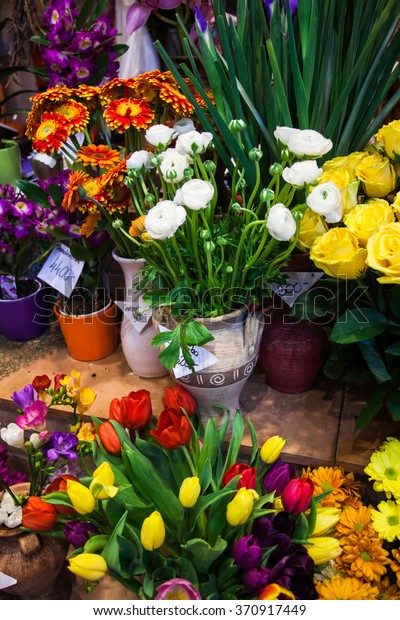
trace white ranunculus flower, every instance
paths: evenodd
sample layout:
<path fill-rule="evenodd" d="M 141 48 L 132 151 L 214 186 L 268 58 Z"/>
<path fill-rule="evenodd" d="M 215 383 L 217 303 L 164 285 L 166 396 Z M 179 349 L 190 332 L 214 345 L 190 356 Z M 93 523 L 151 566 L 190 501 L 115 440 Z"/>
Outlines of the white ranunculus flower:
<path fill-rule="evenodd" d="M 166 200 L 158 203 L 150 209 L 145 218 L 145 225 L 146 231 L 154 240 L 160 240 L 173 237 L 179 226 L 183 224 L 186 218 L 186 211 L 184 207 L 176 204 L 172 201 Z"/>
<path fill-rule="evenodd" d="M 150 160 L 151 156 L 150 152 L 144 150 L 140 150 L 132 153 L 126 162 L 127 169 L 136 169 L 140 170 L 144 166 L 145 170 L 150 168 Z"/>
<path fill-rule="evenodd" d="M 312 211 L 324 217 L 327 223 L 336 223 L 340 221 L 342 217 L 342 200 L 340 191 L 334 182 L 326 182 L 315 187 L 306 198 L 306 202 Z"/>
<path fill-rule="evenodd" d="M 162 161 L 160 166 L 160 170 L 166 182 L 175 184 L 181 182 L 184 178 L 184 172 L 186 168 L 190 167 L 190 160 L 188 156 L 180 154 L 176 149 L 171 148 L 161 153 Z"/>
<path fill-rule="evenodd" d="M 207 207 L 214 195 L 214 186 L 208 181 L 197 179 L 193 179 L 186 182 L 177 192 L 174 198 L 174 203 L 183 205 L 182 204 L 193 210 L 199 210 Z"/>
<path fill-rule="evenodd" d="M 331 140 L 326 138 L 317 131 L 309 129 L 301 130 L 289 137 L 287 144 L 290 151 L 297 156 L 303 156 L 318 157 L 324 155 L 332 149 L 333 144 Z"/>
<path fill-rule="evenodd" d="M 207 148 L 213 137 L 212 133 L 208 132 L 203 132 L 201 133 L 194 130 L 185 133 L 178 136 L 176 143 L 176 148 L 179 153 L 183 155 L 193 155 L 200 154 L 204 153 Z"/>
<path fill-rule="evenodd" d="M 172 128 L 162 124 L 156 124 L 147 129 L 145 133 L 145 137 L 147 141 L 153 146 L 159 148 L 168 146 L 172 140 L 175 134 L 175 130 Z"/>
<path fill-rule="evenodd" d="M 288 208 L 282 203 L 274 204 L 268 213 L 266 224 L 270 234 L 274 238 L 280 241 L 287 241 L 292 238 L 296 231 L 296 222 Z"/>
<path fill-rule="evenodd" d="M 302 130 L 294 128 L 283 126 L 277 126 L 274 132 L 274 135 L 276 139 L 277 140 L 282 143 L 282 144 L 287 145 L 290 138 L 291 137 Z"/>
<path fill-rule="evenodd" d="M 195 130 L 195 126 L 193 122 L 190 118 L 182 118 L 174 124 L 173 128 L 174 128 L 175 132 L 178 136 L 185 133 Z"/>
<path fill-rule="evenodd" d="M 5 519 L 4 524 L 6 527 L 11 528 L 18 527 L 22 522 L 22 506 L 19 506 Z"/>
<path fill-rule="evenodd" d="M 19 427 L 16 423 L 11 423 L 6 427 L 2 427 L 0 433 L 1 437 L 5 443 L 12 447 L 18 448 L 22 448 L 24 444 L 24 433 L 23 429 Z"/>
<path fill-rule="evenodd" d="M 315 160 L 307 160 L 295 163 L 290 167 L 284 168 L 282 175 L 283 179 L 288 183 L 295 186 L 300 187 L 314 182 L 323 172 L 322 168 L 319 168 Z"/>

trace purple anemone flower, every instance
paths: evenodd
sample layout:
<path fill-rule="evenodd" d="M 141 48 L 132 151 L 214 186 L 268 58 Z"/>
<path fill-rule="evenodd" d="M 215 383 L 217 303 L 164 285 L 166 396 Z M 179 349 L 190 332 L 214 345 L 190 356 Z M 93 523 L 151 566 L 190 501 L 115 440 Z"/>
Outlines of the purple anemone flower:
<path fill-rule="evenodd" d="M 64 457 L 68 459 L 77 459 L 76 447 L 78 444 L 78 438 L 72 433 L 65 433 L 57 431 L 52 434 L 49 447 L 44 446 L 43 450 L 49 461 L 56 461 L 60 457 Z"/>
<path fill-rule="evenodd" d="M 38 395 L 32 384 L 28 384 L 20 391 L 14 391 L 11 398 L 23 411 L 35 401 L 38 400 Z"/>

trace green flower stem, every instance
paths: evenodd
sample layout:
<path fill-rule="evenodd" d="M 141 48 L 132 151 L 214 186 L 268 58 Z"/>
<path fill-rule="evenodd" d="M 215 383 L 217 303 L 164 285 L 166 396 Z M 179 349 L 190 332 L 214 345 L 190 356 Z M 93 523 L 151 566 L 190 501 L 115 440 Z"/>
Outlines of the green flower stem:
<path fill-rule="evenodd" d="M 209 288 L 213 288 L 213 272 L 212 274 L 213 268 L 211 256 L 211 252 L 209 250 L 205 249 L 207 265 L 207 284 Z"/>
<path fill-rule="evenodd" d="M 10 487 L 6 484 L 2 477 L 0 475 L 0 486 L 3 490 L 4 492 L 8 492 L 12 498 L 16 506 L 17 506 L 21 505 L 21 501 L 19 501 L 18 497 L 14 494 Z"/>
<path fill-rule="evenodd" d="M 265 279 L 268 280 L 271 275 L 274 266 L 285 260 L 288 256 L 289 257 L 295 247 L 297 242 L 298 236 L 299 225 L 297 225 L 297 230 L 292 242 L 291 242 L 286 251 L 278 255 L 275 260 L 274 260 L 269 264 L 267 272 L 265 275 Z"/>
<path fill-rule="evenodd" d="M 176 237 L 175 234 L 172 238 L 172 242 L 179 262 L 185 276 L 187 282 L 190 287 L 191 282 L 188 271 L 187 270 L 186 265 L 182 257 L 179 247 L 177 243 Z"/>
<path fill-rule="evenodd" d="M 258 191 L 260 185 L 261 179 L 260 166 L 259 161 L 256 160 L 254 163 L 255 163 L 256 175 L 256 179 L 253 190 L 246 205 L 248 210 L 251 210 L 252 206 L 253 203 Z"/>
<path fill-rule="evenodd" d="M 221 269 L 225 262 L 225 254 L 224 247 L 222 244 L 221 249 L 221 258 L 220 262 L 217 267 L 214 275 L 217 276 L 217 275 Z"/>
<path fill-rule="evenodd" d="M 255 253 L 252 257 L 246 264 L 243 270 L 242 275 L 241 282 L 241 286 L 244 286 L 245 279 L 248 271 L 257 261 L 259 257 L 262 253 L 265 247 L 265 244 L 269 235 L 269 231 L 265 225 L 265 229 L 263 232 L 261 240 L 257 249 Z M 267 247 L 271 245 L 269 243 Z"/>
<path fill-rule="evenodd" d="M 197 472 L 189 452 L 186 446 L 184 445 L 181 446 L 182 450 L 182 451 L 186 459 L 192 474 L 192 476 L 198 477 L 197 476 Z"/>
<path fill-rule="evenodd" d="M 208 181 L 210 180 L 206 170 L 200 156 L 196 155 L 194 162 L 195 171 L 200 173 L 203 179 L 204 180 Z"/>
<path fill-rule="evenodd" d="M 245 241 L 247 237 L 248 232 L 255 226 L 261 224 L 265 225 L 265 221 L 261 220 L 257 220 L 248 224 L 243 230 L 240 239 L 235 256 L 234 262 L 234 266 L 231 279 L 230 287 L 234 289 L 237 274 L 240 255 Z"/>
<path fill-rule="evenodd" d="M 198 247 L 197 225 L 198 219 L 198 211 L 193 211 L 190 218 L 191 231 L 192 241 L 192 246 L 193 254 L 198 274 L 198 279 L 201 284 L 203 284 L 202 269 L 199 258 Z"/>
<path fill-rule="evenodd" d="M 209 233 L 210 237 L 210 240 L 212 240 L 212 231 L 211 231 L 209 223 L 204 212 L 207 209 L 200 209 L 200 215 L 205 227 Z"/>
<path fill-rule="evenodd" d="M 156 10 L 153 10 L 153 15 L 166 24 L 173 26 L 175 28 L 179 27 L 178 26 L 178 23 L 175 21 L 168 18 L 160 13 Z"/>
<path fill-rule="evenodd" d="M 159 252 L 164 262 L 164 264 L 167 270 L 171 277 L 173 284 L 174 287 L 178 285 L 179 281 L 165 252 L 161 245 L 156 241 L 154 239 L 150 242 L 155 245 L 155 246 Z"/>

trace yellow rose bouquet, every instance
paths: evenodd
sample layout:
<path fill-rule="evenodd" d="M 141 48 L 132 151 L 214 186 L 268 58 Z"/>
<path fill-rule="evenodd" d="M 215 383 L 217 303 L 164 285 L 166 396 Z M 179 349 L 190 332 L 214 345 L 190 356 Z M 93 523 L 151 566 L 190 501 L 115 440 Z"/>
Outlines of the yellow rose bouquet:
<path fill-rule="evenodd" d="M 375 140 L 366 151 L 352 153 L 346 157 L 338 157 L 326 162 L 315 187 L 311 187 L 306 200 L 308 207 L 300 224 L 298 247 L 309 250 L 314 264 L 326 273 L 318 288 L 313 288 L 300 298 L 295 311 L 296 315 L 310 320 L 324 316 L 331 332 L 332 352 L 325 366 L 325 372 L 329 377 L 362 384 L 371 384 L 371 378 L 376 386 L 356 422 L 356 429 L 367 425 L 385 403 L 395 421 L 400 419 L 399 363 L 400 341 L 400 206 L 399 177 L 400 145 L 400 121 L 393 121 L 380 129 L 375 135 Z"/>

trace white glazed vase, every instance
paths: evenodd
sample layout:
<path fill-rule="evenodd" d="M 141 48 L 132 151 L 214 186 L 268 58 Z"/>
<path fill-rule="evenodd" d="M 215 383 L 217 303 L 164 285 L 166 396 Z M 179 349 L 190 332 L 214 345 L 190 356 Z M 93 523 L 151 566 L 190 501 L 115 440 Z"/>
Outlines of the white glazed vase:
<path fill-rule="evenodd" d="M 126 361 L 135 375 L 144 378 L 156 378 L 164 376 L 169 373 L 161 363 L 158 358 L 160 352 L 159 348 L 151 346 L 151 341 L 155 335 L 155 331 L 151 319 L 140 333 L 135 327 L 125 311 L 123 313 L 123 318 L 121 326 L 121 344 Z M 139 306 L 140 292 L 136 291 L 136 285 L 139 280 L 138 273 L 143 267 L 144 263 L 144 259 L 133 259 L 120 257 L 115 250 L 112 253 L 114 260 L 119 264 L 124 276 L 125 282 L 125 302 L 132 302 L 132 307 Z"/>
<path fill-rule="evenodd" d="M 215 420 L 217 427 L 221 427 L 229 410 L 230 420 L 228 427 L 228 433 L 231 429 L 233 418 L 237 409 L 245 413 L 240 403 L 240 395 L 257 362 L 264 325 L 264 315 L 260 312 L 249 312 L 246 307 L 221 316 L 212 318 L 197 318 L 196 320 L 206 326 L 215 339 L 202 346 L 217 357 L 218 361 L 209 367 L 184 376 L 176 380 L 196 398 L 197 404 L 197 413 L 204 427 L 210 418 Z M 153 315 L 153 321 L 157 331 L 158 325 L 162 324 L 170 329 L 174 329 L 176 322 L 170 315 L 166 317 L 156 311 Z"/>

